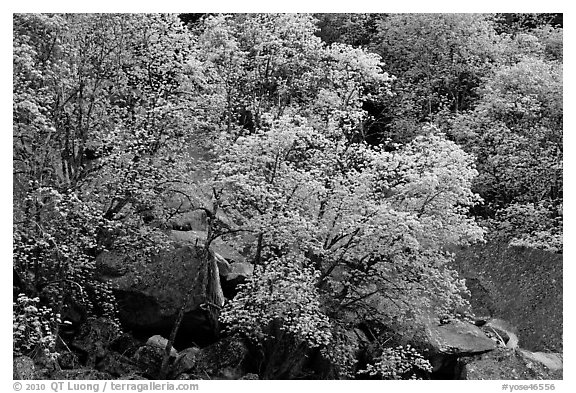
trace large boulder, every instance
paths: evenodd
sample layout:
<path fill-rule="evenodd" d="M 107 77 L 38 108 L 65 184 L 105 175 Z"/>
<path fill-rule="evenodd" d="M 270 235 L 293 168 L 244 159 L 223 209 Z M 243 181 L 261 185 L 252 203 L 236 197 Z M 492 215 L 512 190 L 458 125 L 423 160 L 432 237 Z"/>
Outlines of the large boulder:
<path fill-rule="evenodd" d="M 170 238 L 180 244 L 192 246 L 203 244 L 207 236 L 207 232 L 204 230 L 191 230 L 185 231 L 174 230 L 170 231 Z M 225 259 L 231 262 L 243 262 L 247 259 L 233 247 L 218 237 L 217 239 L 213 240 L 210 246 L 212 252 L 218 254 Z"/>
<path fill-rule="evenodd" d="M 459 320 L 453 320 L 448 323 L 441 323 L 435 318 L 429 317 L 424 319 L 424 326 L 423 333 L 418 341 L 416 346 L 422 349 L 432 366 L 433 374 L 436 379 L 453 379 L 458 378 L 457 371 L 458 358 L 480 354 L 494 350 L 497 346 L 496 341 L 491 339 L 478 327 L 473 324 Z"/>
<path fill-rule="evenodd" d="M 168 340 L 158 334 L 149 338 L 144 346 L 138 348 L 133 357 L 136 362 L 143 371 L 143 374 L 150 377 L 154 377 L 158 376 L 165 353 L 166 345 L 168 344 Z M 178 355 L 178 352 L 172 347 L 170 349 L 170 357 L 175 359 Z"/>
<path fill-rule="evenodd" d="M 129 265 L 127 262 L 127 256 L 117 252 L 107 251 L 102 251 L 97 257 L 95 262 L 96 268 L 100 276 L 104 278 L 115 277 L 119 277 L 125 274 L 129 271 Z"/>
<path fill-rule="evenodd" d="M 229 299 L 233 299 L 238 292 L 239 285 L 245 283 L 249 277 L 253 276 L 254 265 L 248 262 L 235 262 L 228 264 L 228 265 L 226 270 L 221 270 L 221 283 L 224 295 Z"/>
<path fill-rule="evenodd" d="M 250 245 L 257 241 L 250 235 L 243 235 L 239 241 L 242 252 L 239 252 L 236 248 L 219 238 L 215 239 L 211 244 L 210 248 L 216 261 L 219 271 L 223 293 L 226 298 L 231 299 L 237 294 L 237 286 L 247 281 L 245 280 L 253 275 L 254 265 L 248 261 L 245 255 L 251 255 Z M 180 244 L 190 246 L 203 243 L 207 235 L 206 231 L 196 230 L 183 231 L 173 230 L 170 233 L 170 237 Z"/>
<path fill-rule="evenodd" d="M 492 340 L 478 327 L 470 323 L 458 320 L 454 320 L 446 324 L 442 324 L 430 322 L 426 327 L 426 332 L 427 340 L 431 348 L 431 352 L 435 354 L 466 356 L 487 352 L 496 349 L 496 343 Z"/>
<path fill-rule="evenodd" d="M 141 370 L 143 375 L 149 377 L 153 378 L 158 376 L 159 374 L 163 359 L 164 353 L 163 349 L 157 347 L 145 345 L 139 348 L 136 352 L 133 358 L 136 362 Z"/>
<path fill-rule="evenodd" d="M 119 304 L 119 317 L 125 329 L 131 331 L 138 337 L 146 337 L 156 334 L 168 336 L 180 310 L 191 291 L 191 296 L 184 310 L 185 314 L 181 324 L 177 341 L 183 346 L 193 343 L 206 344 L 213 341 L 216 333 L 218 313 L 224 302 L 224 298 L 220 282 L 218 265 L 213 254 L 204 257 L 203 248 L 195 245 L 186 245 L 153 257 L 150 263 L 143 264 L 119 277 L 109 277 L 108 280 L 112 285 Z"/>
<path fill-rule="evenodd" d="M 160 349 L 164 351 L 168 343 L 168 340 L 163 337 L 159 335 L 156 335 L 149 338 L 146 343 L 147 346 L 155 347 Z M 179 354 L 178 353 L 172 346 L 170 349 L 170 357 L 175 357 Z"/>
<path fill-rule="evenodd" d="M 206 229 L 207 225 L 207 219 L 205 211 L 201 210 L 191 210 L 181 214 L 171 219 L 167 226 L 171 229 L 181 231 L 202 231 Z M 169 203 L 169 207 L 172 207 Z"/>
<path fill-rule="evenodd" d="M 198 355 L 199 355 L 202 349 L 195 347 L 191 347 L 181 351 L 176 358 L 173 364 L 172 371 L 172 376 L 177 377 L 189 371 L 194 369 L 197 364 Z"/>
<path fill-rule="evenodd" d="M 454 266 L 462 278 L 466 279 L 467 286 L 471 293 L 470 303 L 475 314 L 505 319 L 518 328 L 517 334 L 521 339 L 520 346 L 531 351 L 548 351 L 563 352 L 563 256 L 559 254 L 529 248 L 509 246 L 507 242 L 501 242 L 494 240 L 484 244 L 452 249 L 455 254 Z"/>

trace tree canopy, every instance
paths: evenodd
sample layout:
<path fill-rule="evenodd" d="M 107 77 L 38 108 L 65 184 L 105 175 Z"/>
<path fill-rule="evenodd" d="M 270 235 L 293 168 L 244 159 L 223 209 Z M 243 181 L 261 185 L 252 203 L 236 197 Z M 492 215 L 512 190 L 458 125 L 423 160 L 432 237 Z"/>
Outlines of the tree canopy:
<path fill-rule="evenodd" d="M 60 317 L 75 303 L 82 303 L 91 315 L 103 315 L 116 320 L 117 303 L 108 284 L 97 277 L 96 257 L 105 250 L 128 255 L 129 268 L 138 271 L 155 255 L 176 245 L 170 235 L 172 219 L 200 209 L 208 217 L 205 249 L 218 237 L 245 255 L 255 270 L 219 314 L 226 334 L 241 334 L 260 350 L 266 378 L 292 378 L 291 360 L 314 348 L 333 364 L 333 377 L 415 377 L 432 370 L 414 348 L 382 348 L 377 361 L 359 372 L 351 360 L 354 347 L 343 331 L 362 324 L 385 340 L 389 327 L 412 335 L 432 317 L 445 321 L 467 313 L 467 287 L 450 264 L 453 255 L 446 250 L 498 237 L 513 244 L 562 252 L 562 29 L 542 15 L 529 20 L 499 15 L 453 14 L 359 14 L 355 15 L 251 14 L 178 16 L 150 14 L 15 14 L 13 20 L 13 87 L 14 271 L 27 292 L 15 300 L 15 353 L 25 353 L 33 343 L 54 354 Z M 41 332 L 29 325 L 31 305 L 42 303 L 34 317 L 49 329 Z"/>

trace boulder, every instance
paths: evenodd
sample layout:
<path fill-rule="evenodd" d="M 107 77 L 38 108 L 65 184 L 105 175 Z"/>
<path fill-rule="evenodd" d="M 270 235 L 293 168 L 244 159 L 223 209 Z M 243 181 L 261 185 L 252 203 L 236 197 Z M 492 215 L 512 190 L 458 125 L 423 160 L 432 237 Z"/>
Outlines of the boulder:
<path fill-rule="evenodd" d="M 139 348 L 134 355 L 134 359 L 138 365 L 138 366 L 142 371 L 142 375 L 150 377 L 155 377 L 159 374 L 163 358 L 164 352 L 161 348 L 146 345 Z"/>
<path fill-rule="evenodd" d="M 496 346 L 495 342 L 487 337 L 483 331 L 473 324 L 457 320 L 453 320 L 446 324 L 439 324 L 430 321 L 425 328 L 427 341 L 431 352 L 435 354 L 465 356 L 482 353 L 494 350 Z"/>
<path fill-rule="evenodd" d="M 164 351 L 168 342 L 168 340 L 163 337 L 159 335 L 156 335 L 149 338 L 146 343 L 147 346 L 158 348 Z M 172 347 L 171 346 L 170 353 L 170 357 L 176 357 L 179 353 Z"/>
<path fill-rule="evenodd" d="M 246 282 L 247 278 L 252 276 L 254 269 L 254 265 L 247 262 L 233 262 L 228 265 L 228 269 L 220 271 L 221 283 L 224 295 L 229 299 L 234 298 L 238 291 L 238 285 Z"/>
<path fill-rule="evenodd" d="M 519 340 L 516 334 L 516 329 L 512 325 L 505 321 L 501 319 L 491 318 L 482 326 L 482 330 L 486 332 L 489 335 L 494 335 L 497 341 L 497 342 L 510 349 L 514 349 L 518 347 Z"/>
<path fill-rule="evenodd" d="M 98 274 L 102 277 L 118 277 L 123 275 L 128 272 L 128 266 L 126 262 L 127 256 L 116 252 L 106 251 L 102 251 L 97 257 L 95 263 Z"/>
<path fill-rule="evenodd" d="M 230 264 L 230 271 L 224 276 L 227 281 L 236 280 L 240 279 L 244 280 L 247 278 L 252 276 L 254 271 L 254 265 L 250 263 L 246 262 L 235 262 Z"/>
<path fill-rule="evenodd" d="M 172 375 L 176 377 L 180 376 L 182 374 L 186 373 L 191 370 L 196 366 L 198 356 L 201 351 L 198 347 L 191 347 L 181 351 L 176 358 L 173 365 L 172 370 Z"/>
<path fill-rule="evenodd" d="M 13 359 L 13 380 L 31 380 L 36 379 L 36 371 L 35 367 L 34 362 L 30 357 L 26 356 L 19 356 Z"/>
<path fill-rule="evenodd" d="M 187 231 L 171 230 L 169 235 L 174 240 L 180 244 L 186 246 L 199 246 L 203 244 L 207 236 L 207 232 L 204 230 L 189 230 Z M 228 261 L 241 262 L 245 262 L 246 258 L 233 247 L 226 243 L 221 238 L 217 238 L 212 242 L 210 247 L 212 252 L 219 255 Z"/>
<path fill-rule="evenodd" d="M 206 215 L 205 211 L 201 210 L 190 210 L 190 211 L 180 214 L 169 221 L 168 226 L 170 229 L 182 231 L 202 231 L 206 229 L 207 225 Z M 176 208 L 178 206 L 172 206 Z"/>
<path fill-rule="evenodd" d="M 470 301 L 473 313 L 505 319 L 518 328 L 517 334 L 521 339 L 520 346 L 531 351 L 546 351 L 563 352 L 563 279 L 563 259 L 561 254 L 531 248 L 509 246 L 508 242 L 493 239 L 487 243 L 451 250 L 455 252 L 454 266 L 462 278 L 467 279 L 466 284 L 472 295 Z M 475 277 L 482 289 L 470 284 L 470 277 Z"/>
<path fill-rule="evenodd" d="M 415 343 L 417 348 L 421 348 L 432 365 L 433 373 L 433 377 L 437 379 L 458 379 L 456 367 L 460 357 L 484 353 L 494 350 L 497 346 L 496 341 L 491 339 L 478 327 L 471 323 L 459 320 L 452 320 L 447 323 L 442 324 L 432 317 L 425 317 L 424 322 L 423 336 Z"/>
<path fill-rule="evenodd" d="M 214 255 L 219 272 L 220 277 L 224 276 L 224 277 L 230 273 L 232 268 L 231 267 L 229 262 L 223 257 L 219 254 L 215 252 Z"/>
<path fill-rule="evenodd" d="M 107 279 L 112 285 L 119 304 L 119 318 L 125 329 L 133 332 L 136 337 L 148 337 L 156 334 L 169 335 L 180 309 L 184 304 L 190 290 L 192 290 L 192 297 L 185 308 L 185 312 L 176 342 L 183 347 L 193 342 L 207 344 L 213 341 L 216 333 L 218 313 L 224 302 L 224 298 L 220 282 L 218 267 L 214 256 L 211 252 L 206 261 L 201 247 L 187 245 L 159 254 L 148 263 L 138 267 L 120 277 L 114 277 Z"/>

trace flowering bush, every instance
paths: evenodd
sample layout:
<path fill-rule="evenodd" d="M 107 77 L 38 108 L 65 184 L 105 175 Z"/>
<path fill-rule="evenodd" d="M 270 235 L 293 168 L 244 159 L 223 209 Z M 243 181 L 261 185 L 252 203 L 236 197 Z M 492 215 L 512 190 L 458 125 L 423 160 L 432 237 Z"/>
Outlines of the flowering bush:
<path fill-rule="evenodd" d="M 28 355 L 40 352 L 39 353 L 50 359 L 54 359 L 60 355 L 56 351 L 56 333 L 60 319 L 60 315 L 55 313 L 49 308 L 45 306 L 40 306 L 40 298 L 30 298 L 23 294 L 19 294 L 16 301 L 13 304 L 13 352 L 17 355 Z"/>
<path fill-rule="evenodd" d="M 221 315 L 221 321 L 229 325 L 229 330 L 233 332 L 239 332 L 258 344 L 274 338 L 274 325 L 279 325 L 279 330 L 300 342 L 304 342 L 310 347 L 316 347 L 329 344 L 331 339 L 330 326 L 328 319 L 321 311 L 321 307 L 314 283 L 318 276 L 318 272 L 301 265 L 301 261 L 297 261 L 289 256 L 269 261 L 266 265 L 257 270 L 247 283 L 240 285 L 240 292 L 233 300 L 226 305 Z"/>
<path fill-rule="evenodd" d="M 394 348 L 385 348 L 374 364 L 369 364 L 366 369 L 359 371 L 359 374 L 366 374 L 383 379 L 422 379 L 421 376 L 424 373 L 432 373 L 432 367 L 428 361 L 410 345 L 400 346 Z"/>

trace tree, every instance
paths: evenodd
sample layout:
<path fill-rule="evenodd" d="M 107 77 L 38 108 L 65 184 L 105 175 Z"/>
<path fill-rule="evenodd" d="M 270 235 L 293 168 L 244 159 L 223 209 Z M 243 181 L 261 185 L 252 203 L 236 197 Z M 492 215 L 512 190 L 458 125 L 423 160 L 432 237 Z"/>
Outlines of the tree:
<path fill-rule="evenodd" d="M 39 296 L 59 314 L 76 302 L 83 303 L 89 313 L 115 318 L 115 302 L 108 286 L 98 280 L 95 269 L 95 258 L 103 249 L 123 251 L 138 263 L 170 244 L 161 229 L 168 217 L 176 213 L 163 203 L 178 187 L 187 163 L 182 152 L 187 130 L 187 98 L 180 92 L 189 46 L 187 35 L 177 18 L 169 15 L 51 15 L 15 14 L 14 19 L 14 268 L 22 279 L 29 296 Z"/>
<path fill-rule="evenodd" d="M 206 18 L 194 31 L 198 35 L 193 51 L 197 68 L 212 83 L 203 86 L 204 103 L 199 103 L 214 157 L 198 187 L 218 196 L 218 209 L 238 230 L 223 237 L 229 242 L 245 249 L 247 233 L 256 271 L 220 316 L 230 332 L 244 334 L 260 350 L 265 378 L 296 377 L 308 350 L 321 347 L 324 355 L 340 365 L 340 376 L 353 372 L 341 331 L 366 320 L 390 323 L 405 321 L 404 328 L 434 311 L 446 317 L 465 305 L 463 283 L 447 265 L 451 257 L 442 250 L 447 243 L 462 244 L 480 239 L 483 231 L 467 216 L 467 208 L 479 200 L 469 189 L 475 173 L 472 158 L 435 131 L 390 152 L 363 144 L 366 113 L 362 106 L 375 95 L 385 97 L 391 81 L 377 55 L 338 42 L 327 46 L 316 37 L 312 18 L 304 15 L 225 15 Z"/>
<path fill-rule="evenodd" d="M 486 201 L 485 217 L 496 218 L 493 224 L 497 230 L 495 234 L 517 245 L 524 245 L 556 251 L 562 251 L 562 208 L 563 200 L 562 161 L 563 157 L 562 134 L 562 64 L 556 61 L 546 60 L 542 49 L 538 57 L 534 57 L 533 52 L 523 56 L 516 63 L 501 65 L 487 82 L 481 92 L 481 100 L 474 110 L 456 117 L 453 122 L 453 136 L 477 156 L 480 175 L 475 182 L 475 188 Z"/>
<path fill-rule="evenodd" d="M 367 320 L 382 322 L 402 320 L 413 324 L 432 312 L 447 316 L 466 304 L 461 296 L 466 292 L 464 285 L 447 265 L 450 257 L 442 251 L 445 245 L 466 243 L 481 239 L 482 231 L 466 214 L 466 208 L 478 200 L 469 188 L 476 172 L 472 167 L 472 159 L 454 144 L 437 135 L 422 137 L 392 153 L 359 144 L 348 144 L 341 129 L 337 139 L 338 130 L 313 129 L 304 119 L 281 118 L 256 134 L 236 140 L 218 168 L 218 186 L 222 193 L 222 207 L 231 213 L 242 212 L 234 217 L 242 228 L 264 235 L 261 256 L 253 277 L 228 306 L 222 317 L 232 330 L 243 333 L 262 346 L 267 365 L 266 376 L 284 377 L 288 365 L 276 363 L 279 346 L 291 348 L 294 352 L 283 353 L 281 359 L 298 359 L 306 348 L 326 345 L 331 339 L 330 324 L 352 325 Z"/>
<path fill-rule="evenodd" d="M 362 111 L 360 104 L 368 94 L 385 93 L 390 78 L 380 67 L 378 56 L 346 45 L 338 44 L 326 47 L 315 34 L 314 19 L 308 15 L 296 14 L 252 14 L 244 15 L 208 17 L 203 26 L 199 27 L 199 37 L 197 43 L 197 59 L 204 65 L 207 78 L 212 82 L 209 88 L 212 92 L 210 104 L 222 117 L 214 119 L 214 124 L 226 124 L 226 132 L 236 137 L 253 131 L 261 125 L 262 114 L 270 114 L 276 119 L 287 113 L 300 113 L 307 117 L 315 116 L 320 121 L 326 121 L 328 113 L 335 119 L 334 112 L 341 111 L 348 116 L 340 121 L 349 123 L 351 130 L 358 127 L 354 120 Z"/>
<path fill-rule="evenodd" d="M 431 121 L 445 112 L 451 113 L 464 111 L 473 107 L 477 99 L 476 88 L 481 85 L 483 77 L 489 74 L 493 63 L 501 57 L 503 50 L 500 37 L 496 35 L 489 15 L 467 14 L 392 14 L 381 17 L 378 23 L 377 32 L 370 43 L 369 48 L 380 55 L 387 66 L 388 71 L 397 78 L 393 86 L 394 99 L 373 100 L 371 110 L 376 119 L 369 126 L 374 139 L 381 142 L 389 138 L 395 142 L 406 142 L 419 133 L 423 124 Z"/>

